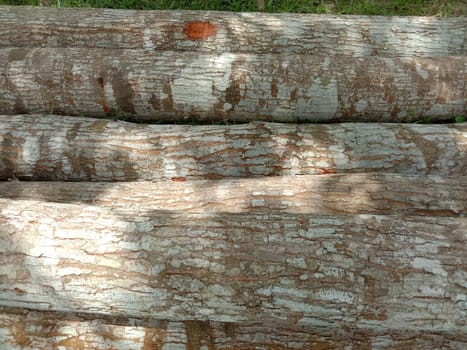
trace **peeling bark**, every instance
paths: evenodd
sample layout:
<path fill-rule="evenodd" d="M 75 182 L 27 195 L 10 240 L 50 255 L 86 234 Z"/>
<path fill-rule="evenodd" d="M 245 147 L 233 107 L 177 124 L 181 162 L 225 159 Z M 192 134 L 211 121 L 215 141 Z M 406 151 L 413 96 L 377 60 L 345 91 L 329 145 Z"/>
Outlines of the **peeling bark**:
<path fill-rule="evenodd" d="M 362 57 L 369 56 L 400 57 L 466 55 L 466 18 L 354 16 L 343 16 L 303 14 L 271 14 L 194 11 L 137 11 L 102 9 L 71 9 L 12 7 L 0 7 L 0 47 L 64 47 L 132 49 L 144 49 L 148 51 L 188 51 L 254 53 L 296 53 L 301 54 Z M 198 35 L 191 35 L 190 26 L 204 24 L 215 27 L 215 31 L 197 28 Z"/>
<path fill-rule="evenodd" d="M 285 175 L 361 172 L 382 172 L 463 176 L 467 175 L 467 125 L 366 124 L 290 125 L 267 123 L 255 123 L 236 125 L 191 126 L 187 125 L 139 125 L 121 122 L 75 117 L 17 115 L 19 116 L 0 116 L 0 179 L 17 178 L 30 180 L 119 181 L 173 179 L 196 179 Z"/>
<path fill-rule="evenodd" d="M 70 312 L 86 312 L 137 318 L 151 317 L 175 321 L 194 320 L 201 321 L 274 323 L 282 321 L 293 326 L 370 329 L 378 332 L 405 331 L 450 332 L 464 335 L 467 331 L 466 283 L 467 273 L 467 219 L 458 217 L 354 215 L 324 215 L 285 213 L 189 213 L 142 209 L 138 207 L 122 209 L 76 203 L 70 204 L 28 200 L 13 200 L 2 198 L 0 202 L 1 251 L 0 302 L 2 306 Z"/>
<path fill-rule="evenodd" d="M 68 349 L 92 350 L 99 349 L 130 350 L 158 350 L 175 348 L 180 350 L 255 349 L 266 349 L 285 350 L 298 349 L 343 350 L 347 349 L 360 350 L 376 349 L 399 350 L 424 350 L 428 349 L 447 350 L 461 350 L 467 342 L 467 335 L 444 332 L 408 332 L 403 330 L 386 332 L 378 332 L 366 329 L 330 329 L 302 326 L 296 327 L 278 322 L 273 324 L 208 322 L 204 321 L 161 321 L 149 319 L 132 319 L 120 317 L 88 314 L 75 314 L 7 308 L 0 308 L 0 328 L 4 330 L 0 335 L 0 341 L 7 349 L 38 350 L 48 350 L 64 346 Z"/>
<path fill-rule="evenodd" d="M 0 197 L 18 200 L 39 200 L 48 202 L 96 205 L 121 212 L 137 210 L 148 212 L 164 210 L 188 213 L 225 213 L 278 212 L 337 215 L 342 214 L 402 214 L 438 216 L 467 216 L 467 177 L 445 178 L 434 176 L 379 174 L 345 174 L 341 175 L 275 177 L 247 179 L 174 182 L 170 181 L 154 182 L 99 183 L 85 182 L 68 183 L 64 182 L 27 182 L 13 181 L 0 183 Z"/>
<path fill-rule="evenodd" d="M 139 120 L 173 120 L 186 121 L 189 117 L 197 120 L 234 121 L 262 120 L 290 122 L 305 121 L 413 121 L 425 118 L 444 119 L 465 113 L 466 109 L 467 56 L 448 56 L 388 58 L 372 56 L 356 58 L 336 55 L 225 53 L 215 53 L 171 51 L 149 52 L 142 49 L 71 48 L 0 48 L 0 113 L 8 114 L 29 113 L 50 113 L 74 115 L 102 116 L 117 115 Z"/>

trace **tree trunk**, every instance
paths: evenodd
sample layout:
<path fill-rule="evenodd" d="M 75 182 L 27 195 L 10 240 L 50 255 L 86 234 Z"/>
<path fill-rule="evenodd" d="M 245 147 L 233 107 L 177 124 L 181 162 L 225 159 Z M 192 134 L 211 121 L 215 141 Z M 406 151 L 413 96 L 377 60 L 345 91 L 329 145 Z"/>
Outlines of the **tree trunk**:
<path fill-rule="evenodd" d="M 465 289 L 467 252 L 467 219 L 458 217 L 394 215 L 321 215 L 309 213 L 262 212 L 236 213 L 193 213 L 165 210 L 150 210 L 130 205 L 123 209 L 80 203 L 60 203 L 36 200 L 14 200 L 2 198 L 0 202 L 1 252 L 0 298 L 2 306 L 68 312 L 82 312 L 176 321 L 190 320 L 205 321 L 263 323 L 285 322 L 293 327 L 306 326 L 315 327 L 367 329 L 385 333 L 399 330 L 436 332 L 441 331 L 463 334 L 467 332 Z M 413 192 L 426 190 L 416 187 Z"/>
<path fill-rule="evenodd" d="M 144 49 L 148 51 L 197 51 L 218 53 L 229 52 L 254 54 L 275 53 L 288 53 L 312 55 L 360 57 L 377 56 L 385 57 L 462 56 L 466 54 L 466 39 L 467 18 L 355 16 L 344 16 L 304 14 L 270 14 L 203 11 L 137 11 L 102 9 L 72 9 L 13 7 L 0 7 L 0 47 L 21 47 L 133 49 Z"/>
<path fill-rule="evenodd" d="M 136 208 L 142 212 L 169 211 L 189 213 L 228 213 L 269 212 L 307 213 L 332 215 L 351 214 L 407 214 L 425 216 L 465 216 L 467 212 L 467 177 L 445 178 L 434 176 L 375 174 L 342 174 L 338 175 L 295 176 L 241 179 L 197 181 L 128 182 L 124 183 L 60 182 L 27 182 L 13 181 L 0 183 L 0 198 L 19 200 L 35 200 L 58 203 L 88 204 L 122 212 L 128 209 L 130 213 Z"/>
<path fill-rule="evenodd" d="M 351 172 L 382 172 L 463 176 L 467 175 L 467 125 L 368 124 L 290 125 L 267 123 L 254 123 L 238 125 L 209 125 L 204 126 L 174 125 L 140 125 L 104 120 L 50 116 L 21 116 L 0 116 L 0 179 L 55 180 L 130 181 L 134 180 L 189 179 L 268 176 L 278 175 L 320 174 Z"/>
<path fill-rule="evenodd" d="M 117 316 L 88 314 L 84 313 L 71 315 L 67 313 L 44 311 L 40 312 L 21 309 L 0 308 L 0 328 L 7 331 L 0 333 L 0 341 L 7 349 L 38 350 L 61 349 L 60 346 L 66 349 L 94 350 L 99 349 L 128 350 L 149 350 L 176 349 L 180 350 L 227 349 L 239 349 L 243 350 L 262 349 L 288 350 L 293 349 L 315 349 L 326 350 L 347 349 L 358 350 L 379 349 L 404 350 L 449 349 L 456 350 L 463 349 L 467 339 L 466 335 L 447 332 L 435 332 L 395 330 L 380 333 L 375 330 L 342 328 L 336 329 L 303 326 L 297 327 L 277 322 L 273 324 L 245 323 L 229 323 L 202 321 L 160 321 L 148 319 L 134 319 Z"/>
<path fill-rule="evenodd" d="M 372 56 L 356 58 L 336 55 L 223 53 L 176 51 L 157 52 L 139 49 L 72 48 L 0 48 L 0 113 L 8 114 L 29 113 L 48 113 L 97 116 L 117 115 L 137 120 L 171 120 L 242 121 L 259 120 L 291 122 L 304 121 L 412 121 L 428 117 L 444 119 L 465 113 L 466 97 L 465 88 L 467 57 L 461 56 L 387 58 Z"/>

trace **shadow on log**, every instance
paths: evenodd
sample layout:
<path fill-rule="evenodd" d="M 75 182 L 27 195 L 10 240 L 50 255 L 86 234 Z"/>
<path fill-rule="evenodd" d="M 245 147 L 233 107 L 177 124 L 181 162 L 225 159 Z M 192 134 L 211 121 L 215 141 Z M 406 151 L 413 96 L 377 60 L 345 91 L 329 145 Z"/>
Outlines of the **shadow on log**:
<path fill-rule="evenodd" d="M 218 349 L 461 349 L 467 341 L 467 206 L 466 125 L 362 124 L 305 125 L 298 123 L 313 121 L 413 121 L 428 118 L 443 120 L 466 112 L 466 19 L 352 17 L 240 14 L 205 12 L 153 12 L 106 10 L 69 10 L 2 7 L 0 13 L 0 124 L 0 180 L 0 201 L 0 344 L 23 349 L 213 350 Z M 143 121 L 254 122 L 235 125 L 138 125 L 79 116 L 120 117 Z M 90 181 L 86 182 L 36 182 L 23 180 Z M 267 121 L 294 122 L 287 125 Z"/>
<path fill-rule="evenodd" d="M 216 12 L 164 11 L 128 11 L 97 9 L 66 9 L 2 7 L 0 29 L 4 34 L 0 40 L 0 113 L 49 113 L 98 116 L 116 115 L 137 120 L 158 121 L 166 119 L 182 121 L 191 118 L 200 121 L 245 121 L 258 120 L 291 122 L 304 121 L 413 121 L 428 118 L 442 120 L 466 113 L 466 66 L 465 18 L 378 17 L 269 14 L 240 14 Z"/>
<path fill-rule="evenodd" d="M 366 57 L 370 56 L 391 57 L 407 57 L 462 56 L 466 54 L 466 39 L 467 18 L 462 18 L 357 16 L 344 16 L 304 14 L 270 14 L 203 11 L 137 11 L 102 9 L 72 9 L 13 7 L 6 6 L 0 12 L 0 47 L 96 48 L 109 49 L 144 49 L 148 51 L 193 51 L 218 53 L 227 52 L 256 54 L 273 53 L 286 53 L 307 55 Z"/>
<path fill-rule="evenodd" d="M 172 125 L 140 125 L 105 120 L 41 115 L 20 115 L 16 116 L 0 116 L 0 179 L 88 181 L 120 181 L 178 179 L 220 179 L 232 177 L 246 177 L 345 173 L 382 172 L 413 174 L 466 176 L 467 172 L 467 125 L 368 124 L 290 125 L 267 123 L 254 123 L 238 125 L 212 125 L 208 126 Z"/>
<path fill-rule="evenodd" d="M 372 56 L 358 58 L 341 56 L 282 54 L 212 53 L 175 51 L 149 52 L 142 49 L 136 50 L 72 48 L 0 48 L 0 113 L 7 114 L 29 113 L 49 113 L 73 115 L 104 116 L 115 115 L 135 120 L 154 121 L 162 120 L 183 121 L 194 119 L 199 121 L 240 122 L 255 120 L 290 122 L 357 121 L 413 121 L 429 118 L 441 120 L 465 113 L 466 107 L 465 83 L 467 60 L 465 56 L 387 58 Z"/>
<path fill-rule="evenodd" d="M 447 178 L 432 176 L 381 174 L 341 174 L 320 176 L 294 176 L 259 178 L 176 182 L 171 181 L 110 183 L 106 182 L 24 182 L 18 181 L 0 182 L 0 197 L 17 200 L 37 200 L 57 203 L 88 204 L 124 212 L 128 209 L 130 213 L 135 208 L 143 212 L 150 212 L 160 210 L 189 213 L 244 213 L 253 212 L 260 213 L 282 212 L 286 213 L 341 214 L 403 214 L 437 216 L 465 216 L 467 212 L 467 177 Z"/>
<path fill-rule="evenodd" d="M 234 322 L 285 322 L 292 326 L 304 326 L 338 328 L 349 326 L 386 332 L 393 330 L 466 333 L 467 329 L 464 294 L 467 233 L 467 219 L 458 217 L 371 215 L 331 215 L 279 213 L 191 213 L 145 210 L 138 207 L 121 210 L 93 205 L 56 203 L 40 201 L 0 199 L 1 253 L 2 278 L 0 297 L 4 306 L 31 309 L 125 315 L 132 318 L 151 317 L 159 319 Z"/>
<path fill-rule="evenodd" d="M 98 349 L 104 343 L 111 349 L 134 350 L 158 350 L 168 348 L 178 348 L 198 350 L 207 349 L 238 349 L 245 350 L 271 348 L 278 350 L 303 349 L 333 350 L 350 348 L 358 350 L 363 349 L 419 350 L 434 349 L 462 349 L 467 340 L 466 335 L 443 332 L 415 332 L 402 330 L 385 333 L 372 330 L 353 329 L 349 328 L 333 329 L 306 326 L 296 327 L 277 322 L 273 324 L 245 323 L 238 324 L 200 321 L 159 321 L 90 314 L 74 314 L 6 308 L 0 308 L 0 328 L 12 330 L 10 333 L 0 333 L 0 342 L 14 348 L 20 346 L 24 349 L 48 350 L 61 346 L 71 349 Z M 46 334 L 54 334 L 49 338 Z"/>

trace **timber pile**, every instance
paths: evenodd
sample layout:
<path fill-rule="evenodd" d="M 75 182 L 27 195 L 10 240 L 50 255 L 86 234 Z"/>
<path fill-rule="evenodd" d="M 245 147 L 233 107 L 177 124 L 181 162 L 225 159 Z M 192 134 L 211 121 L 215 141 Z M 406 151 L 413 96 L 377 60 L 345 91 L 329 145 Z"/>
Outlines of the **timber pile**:
<path fill-rule="evenodd" d="M 351 17 L 190 12 L 160 12 L 2 7 L 0 13 L 0 260 L 0 349 L 427 349 L 463 349 L 467 342 L 467 124 L 400 124 L 388 122 L 425 120 L 441 121 L 466 112 L 466 19 Z M 133 121 L 151 121 L 151 125 L 112 120 L 115 116 Z M 345 123 L 316 124 L 320 121 Z"/>

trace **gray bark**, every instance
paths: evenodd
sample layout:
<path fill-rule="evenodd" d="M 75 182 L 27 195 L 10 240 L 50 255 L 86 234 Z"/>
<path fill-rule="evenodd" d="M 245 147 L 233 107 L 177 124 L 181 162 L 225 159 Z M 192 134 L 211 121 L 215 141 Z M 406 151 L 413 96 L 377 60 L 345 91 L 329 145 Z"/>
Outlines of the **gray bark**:
<path fill-rule="evenodd" d="M 122 209 L 78 203 L 67 204 L 33 200 L 14 200 L 2 198 L 0 202 L 1 252 L 0 259 L 0 306 L 69 312 L 85 312 L 140 318 L 152 317 L 157 319 L 260 323 L 284 322 L 293 326 L 369 329 L 377 332 L 412 331 L 467 333 L 466 285 L 467 281 L 467 219 L 458 217 L 391 215 L 324 215 L 285 213 L 188 213 L 163 210 L 145 210 L 137 207 Z"/>
<path fill-rule="evenodd" d="M 171 125 L 140 125 L 104 120 L 41 115 L 37 116 L 19 115 L 15 116 L 0 116 L 0 179 L 15 179 L 118 181 L 153 180 L 178 178 L 197 179 L 282 175 L 315 174 L 359 172 L 382 172 L 462 176 L 467 175 L 467 125 L 368 124 L 290 125 L 267 123 L 254 123 L 238 125 L 211 125 L 207 126 Z"/>
<path fill-rule="evenodd" d="M 413 121 L 428 117 L 443 119 L 466 113 L 466 19 L 249 14 L 179 11 L 136 11 L 0 7 L 0 114 L 44 113 L 40 115 L 0 115 L 0 181 L 0 201 L 0 349 L 64 349 L 167 350 L 262 349 L 463 349 L 467 341 L 467 125 L 364 124 L 290 125 L 262 122 L 238 125 L 141 125 L 79 117 L 85 115 L 159 121 L 250 121 Z M 15 179 L 94 181 L 102 182 L 22 182 Z M 74 117 L 46 115 L 52 112 Z"/>
<path fill-rule="evenodd" d="M 449 56 L 388 58 L 372 56 L 364 57 L 351 57 L 336 55 L 226 53 L 213 53 L 178 51 L 149 52 L 143 49 L 72 48 L 0 48 L 0 113 L 8 114 L 29 113 L 48 113 L 97 116 L 119 115 L 138 120 L 173 120 L 185 121 L 189 118 L 200 120 L 231 121 L 270 120 L 287 122 L 308 121 L 415 121 L 423 118 L 444 119 L 466 113 L 466 56 Z"/>
<path fill-rule="evenodd" d="M 222 213 L 279 212 L 335 215 L 344 214 L 407 214 L 425 216 L 467 216 L 467 177 L 445 178 L 437 176 L 374 174 L 340 174 L 342 175 L 273 177 L 263 178 L 175 182 L 171 181 L 151 182 L 100 183 L 84 182 L 24 182 L 18 181 L 0 182 L 0 198 L 20 200 L 37 200 L 58 203 L 88 204 L 122 212 L 129 208 L 130 212 L 136 209 L 143 212 L 170 211 L 189 213 Z"/>
<path fill-rule="evenodd" d="M 78 115 L 83 112 L 91 115 L 124 114 L 130 117 L 150 120 L 194 118 L 220 120 L 249 120 L 308 121 L 331 120 L 414 121 L 425 117 L 446 118 L 466 112 L 465 84 L 466 18 L 439 19 L 425 18 L 301 15 L 174 11 L 126 11 L 99 9 L 66 9 L 3 7 L 0 16 L 0 65 L 4 67 L 0 79 L 0 113 L 49 112 Z"/>
<path fill-rule="evenodd" d="M 290 53 L 314 55 L 364 57 L 370 56 L 399 57 L 465 55 L 467 51 L 466 44 L 467 18 L 353 16 L 345 16 L 298 14 L 272 14 L 193 11 L 137 11 L 102 9 L 70 9 L 14 7 L 0 7 L 0 47 L 68 47 L 119 49 L 144 49 L 150 51 L 188 51 L 253 53 L 257 54 L 272 53 Z M 210 23 L 204 27 L 189 26 L 194 23 Z"/>
<path fill-rule="evenodd" d="M 351 349 L 356 350 L 380 349 L 395 350 L 424 350 L 428 349 L 447 350 L 463 350 L 467 341 L 467 335 L 444 332 L 410 332 L 404 331 L 378 332 L 366 329 L 331 329 L 304 326 L 296 327 L 278 322 L 273 324 L 261 323 L 231 323 L 196 321 L 162 321 L 151 319 L 132 319 L 123 317 L 88 314 L 73 314 L 45 311 L 40 312 L 30 310 L 6 308 L 0 307 L 0 328 L 6 331 L 0 333 L 0 340 L 5 350 L 44 350 L 57 349 L 61 346 L 67 349 L 94 350 L 99 349 L 130 350 L 156 350 L 175 349 L 182 350 L 227 349 L 256 350 L 269 349 L 281 350 L 302 349 L 339 350 Z"/>

